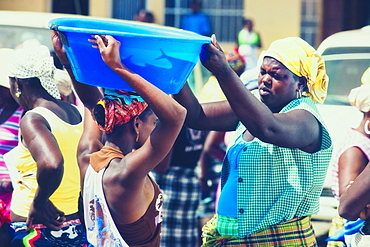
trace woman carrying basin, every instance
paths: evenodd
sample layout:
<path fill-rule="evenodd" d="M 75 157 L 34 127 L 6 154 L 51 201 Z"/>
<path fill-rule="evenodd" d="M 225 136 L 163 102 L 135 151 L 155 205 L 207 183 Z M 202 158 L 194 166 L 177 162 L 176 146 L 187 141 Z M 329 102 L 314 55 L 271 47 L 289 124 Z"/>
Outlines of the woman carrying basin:
<path fill-rule="evenodd" d="M 78 148 L 78 155 L 83 185 L 84 212 L 88 241 L 95 246 L 159 246 L 160 241 L 162 195 L 156 183 L 147 174 L 168 154 L 180 131 L 186 115 L 186 110 L 169 96 L 122 64 L 119 52 L 120 43 L 111 36 L 100 36 L 96 35 L 91 41 L 94 47 L 99 49 L 103 60 L 109 67 L 126 81 L 137 93 L 133 93 L 117 90 L 104 90 L 104 94 L 96 87 L 79 83 L 74 79 L 72 71 L 68 69 L 73 79 L 75 88 L 85 107 L 85 129 Z M 68 68 L 69 62 L 64 50 L 61 45 L 58 33 L 54 32 L 53 37 L 54 48 L 62 63 Z"/>
<path fill-rule="evenodd" d="M 323 102 L 326 96 L 327 84 L 324 61 L 312 47 L 300 38 L 288 38 L 275 41 L 263 55 L 263 60 L 258 77 L 258 89 L 251 93 L 245 87 L 236 74 L 228 65 L 223 52 L 213 36 L 212 44 L 204 46 L 200 55 L 203 65 L 215 75 L 228 101 L 203 104 L 199 104 L 187 85 L 174 98 L 188 109 L 186 124 L 192 128 L 226 131 L 235 130 L 237 137 L 228 150 L 224 161 L 221 180 L 222 189 L 215 217 L 203 227 L 203 246 L 233 246 L 239 244 L 245 246 L 316 246 L 316 241 L 310 220 L 312 215 L 318 212 L 320 196 L 332 151 L 331 139 L 314 103 Z"/>

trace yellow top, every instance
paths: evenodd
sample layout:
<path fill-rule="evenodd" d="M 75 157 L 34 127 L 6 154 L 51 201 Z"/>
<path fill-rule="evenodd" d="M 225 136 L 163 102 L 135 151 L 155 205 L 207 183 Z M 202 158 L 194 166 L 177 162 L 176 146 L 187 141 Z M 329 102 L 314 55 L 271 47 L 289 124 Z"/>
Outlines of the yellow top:
<path fill-rule="evenodd" d="M 210 76 L 208 80 L 204 85 L 198 97 L 199 102 L 201 103 L 205 103 L 222 101 L 226 100 L 226 97 L 223 92 L 219 85 L 219 84 L 215 76 L 213 75 L 211 76 Z"/>
<path fill-rule="evenodd" d="M 47 109 L 42 107 L 38 107 L 28 112 L 36 112 L 43 116 L 48 122 L 51 128 L 52 132 L 58 143 L 64 159 L 64 172 L 61 183 L 55 192 L 49 198 L 58 209 L 68 215 L 78 212 L 78 200 L 80 189 L 80 174 L 76 156 L 77 148 L 83 129 L 83 122 L 72 126 L 58 118 L 54 113 Z M 36 177 L 37 169 L 37 165 L 28 149 L 19 141 L 18 146 L 9 152 L 13 160 L 15 167 L 18 173 L 14 184 L 13 182 L 14 189 L 12 198 L 11 209 L 14 213 L 20 216 L 27 217 L 29 210 L 31 204 L 38 186 Z"/>

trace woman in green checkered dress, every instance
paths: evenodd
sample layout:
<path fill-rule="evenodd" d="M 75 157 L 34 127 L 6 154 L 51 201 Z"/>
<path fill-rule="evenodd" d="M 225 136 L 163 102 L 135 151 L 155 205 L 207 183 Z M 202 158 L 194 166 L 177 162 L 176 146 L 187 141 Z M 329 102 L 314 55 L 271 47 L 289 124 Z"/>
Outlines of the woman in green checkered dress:
<path fill-rule="evenodd" d="M 214 36 L 212 36 L 212 43 L 203 47 L 200 57 L 203 65 L 215 75 L 227 99 L 227 101 L 204 104 L 199 104 L 187 84 L 175 98 L 188 109 L 186 124 L 193 128 L 223 131 L 236 130 L 235 140 L 227 151 L 224 161 L 221 179 L 222 189 L 216 213 L 212 220 L 203 227 L 203 246 L 317 246 L 309 216 L 318 212 L 319 199 L 332 151 L 332 144 L 330 136 L 315 105 L 316 102 L 322 103 L 326 96 L 328 79 L 326 75 L 324 62 L 315 49 L 300 38 L 287 38 L 273 42 L 268 50 L 261 55 L 263 59 L 258 75 L 258 89 L 250 93 L 228 65 L 224 55 Z"/>

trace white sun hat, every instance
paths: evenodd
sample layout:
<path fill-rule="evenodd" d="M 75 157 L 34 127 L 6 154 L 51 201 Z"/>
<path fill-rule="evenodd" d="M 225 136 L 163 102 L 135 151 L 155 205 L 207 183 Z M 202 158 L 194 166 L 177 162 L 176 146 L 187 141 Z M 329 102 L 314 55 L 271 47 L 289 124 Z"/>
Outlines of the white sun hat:
<path fill-rule="evenodd" d="M 14 53 L 14 49 L 6 48 L 0 48 L 0 86 L 2 86 L 8 88 L 10 87 L 9 80 L 9 62 L 10 58 L 13 54 Z"/>

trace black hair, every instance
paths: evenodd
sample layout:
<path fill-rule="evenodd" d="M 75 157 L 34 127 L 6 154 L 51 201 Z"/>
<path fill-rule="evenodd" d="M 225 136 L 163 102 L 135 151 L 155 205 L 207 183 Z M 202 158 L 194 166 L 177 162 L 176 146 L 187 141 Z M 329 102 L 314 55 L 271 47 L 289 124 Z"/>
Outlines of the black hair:
<path fill-rule="evenodd" d="M 148 106 L 149 107 L 145 107 L 147 108 L 137 117 L 141 118 L 139 119 L 145 122 L 152 113 L 153 115 L 153 113 L 152 109 Z"/>
<path fill-rule="evenodd" d="M 243 18 L 243 22 L 242 20 L 243 26 L 248 24 L 250 24 L 248 23 L 253 24 L 253 21 L 251 19 Z"/>
<path fill-rule="evenodd" d="M 93 117 L 99 126 L 103 127 L 105 126 L 105 110 L 103 106 L 99 104 L 96 104 L 94 107 L 92 112 L 93 116 Z"/>
<path fill-rule="evenodd" d="M 38 90 L 44 91 L 48 93 L 45 88 L 41 85 L 41 82 L 39 78 L 35 77 L 30 77 L 32 78 L 13 78 L 18 81 L 17 82 L 19 86 L 19 87 L 23 92 L 24 88 L 22 87 L 26 87 Z"/>
<path fill-rule="evenodd" d="M 135 21 L 138 16 L 143 15 L 145 16 L 143 21 L 144 22 L 150 23 L 154 23 L 155 21 L 154 14 L 151 12 L 145 9 L 140 9 L 135 16 Z"/>
<path fill-rule="evenodd" d="M 40 85 L 42 88 L 41 83 L 41 82 L 39 78 L 35 77 L 30 77 L 32 78 L 17 78 L 19 82 L 25 85 L 31 86 L 31 85 L 33 86 Z"/>
<path fill-rule="evenodd" d="M 96 104 L 93 109 L 92 113 L 93 117 L 99 126 L 104 127 L 106 122 L 105 121 L 105 111 L 104 107 L 100 104 Z M 149 115 L 153 113 L 152 109 L 150 107 L 146 107 L 146 108 L 138 117 L 144 122 L 148 119 Z"/>

